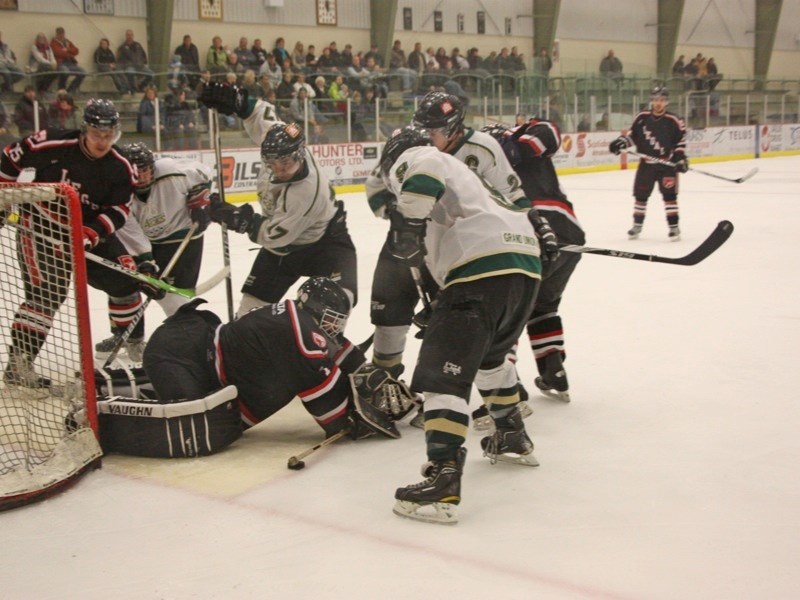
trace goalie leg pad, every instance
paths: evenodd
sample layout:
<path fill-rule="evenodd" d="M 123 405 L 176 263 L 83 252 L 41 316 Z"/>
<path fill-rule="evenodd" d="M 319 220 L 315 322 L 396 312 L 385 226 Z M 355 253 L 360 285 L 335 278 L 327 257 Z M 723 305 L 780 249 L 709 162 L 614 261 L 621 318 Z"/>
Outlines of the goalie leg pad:
<path fill-rule="evenodd" d="M 104 397 L 97 402 L 101 446 L 105 452 L 116 452 L 129 455 L 160 458 L 175 458 L 205 456 L 212 454 L 228 446 L 242 435 L 242 424 L 235 386 L 229 386 L 200 399 L 163 404 L 156 400 L 140 398 Z"/>

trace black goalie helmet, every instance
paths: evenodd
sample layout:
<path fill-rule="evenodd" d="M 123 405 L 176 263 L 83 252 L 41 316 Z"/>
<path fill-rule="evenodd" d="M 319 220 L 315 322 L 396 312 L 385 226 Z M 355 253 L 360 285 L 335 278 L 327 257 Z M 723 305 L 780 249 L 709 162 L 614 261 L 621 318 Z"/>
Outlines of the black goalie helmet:
<path fill-rule="evenodd" d="M 421 101 L 413 117 L 413 124 L 418 127 L 431 130 L 442 129 L 445 136 L 449 137 L 463 130 L 465 111 L 463 103 L 458 97 L 444 92 L 430 92 Z"/>
<path fill-rule="evenodd" d="M 311 277 L 300 286 L 297 297 L 297 307 L 310 314 L 322 331 L 332 339 L 338 338 L 344 331 L 350 311 L 350 300 L 341 286 L 331 279 L 324 277 Z"/>
<path fill-rule="evenodd" d="M 306 147 L 304 134 L 300 126 L 295 123 L 285 124 L 281 122 L 272 126 L 267 132 L 261 145 L 261 157 L 267 163 L 284 158 L 293 158 L 299 162 L 305 159 Z"/>
<path fill-rule="evenodd" d="M 668 88 L 662 85 L 657 85 L 651 90 L 650 99 L 662 98 L 668 101 L 669 99 L 669 92 Z"/>
<path fill-rule="evenodd" d="M 138 183 L 136 187 L 138 191 L 144 191 L 148 190 L 152 187 L 153 179 L 153 172 L 155 161 L 152 151 L 142 142 L 123 144 L 120 148 L 120 152 L 127 161 L 135 166 L 140 174 L 147 169 L 151 169 L 150 177 L 144 184 Z"/>
<path fill-rule="evenodd" d="M 101 99 L 90 99 L 84 111 L 83 120 L 83 125 L 100 129 L 119 129 L 120 116 L 112 101 Z"/>
<path fill-rule="evenodd" d="M 406 126 L 396 132 L 385 144 L 380 159 L 380 168 L 381 172 L 384 176 L 388 176 L 390 170 L 402 153 L 410 148 L 420 146 L 431 146 L 432 142 L 427 131 L 413 126 Z"/>

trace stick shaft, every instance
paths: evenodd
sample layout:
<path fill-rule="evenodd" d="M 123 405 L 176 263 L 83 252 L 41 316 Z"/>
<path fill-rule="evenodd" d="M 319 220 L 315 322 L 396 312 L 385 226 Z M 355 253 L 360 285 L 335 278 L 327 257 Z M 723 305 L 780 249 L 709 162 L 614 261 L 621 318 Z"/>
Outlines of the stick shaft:
<path fill-rule="evenodd" d="M 348 429 L 344 429 L 327 438 L 323 442 L 311 447 L 297 455 L 290 458 L 288 462 L 296 462 L 305 458 L 320 449 L 333 443 L 349 435 L 351 431 Z"/>
<path fill-rule="evenodd" d="M 748 173 L 741 177 L 737 178 L 731 178 L 720 175 L 695 168 L 690 166 L 688 169 L 699 174 L 729 182 L 736 183 L 742 183 L 750 178 L 758 172 L 758 167 L 751 169 Z M 665 159 L 644 155 L 632 150 L 628 149 L 627 153 L 637 157 L 650 163 L 658 164 L 674 168 L 676 166 L 675 163 Z"/>
<path fill-rule="evenodd" d="M 218 192 L 221 200 L 225 202 L 225 196 L 224 179 L 222 171 L 221 142 L 219 123 L 219 114 L 217 109 L 209 109 L 209 128 L 210 144 L 214 150 L 216 163 L 217 167 L 216 172 Z M 227 227 L 223 222 L 221 225 L 223 263 L 224 267 L 228 269 L 228 273 L 226 277 L 226 295 L 229 321 L 234 320 L 233 293 L 232 278 L 230 270 L 231 265 L 229 237 Z"/>

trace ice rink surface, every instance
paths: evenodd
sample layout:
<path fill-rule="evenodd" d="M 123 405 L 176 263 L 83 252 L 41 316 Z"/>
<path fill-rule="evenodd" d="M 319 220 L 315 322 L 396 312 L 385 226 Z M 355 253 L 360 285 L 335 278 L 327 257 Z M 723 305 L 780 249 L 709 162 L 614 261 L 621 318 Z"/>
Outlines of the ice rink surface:
<path fill-rule="evenodd" d="M 725 218 L 737 227 L 730 240 L 705 262 L 689 267 L 585 255 L 562 302 L 572 403 L 563 404 L 531 393 L 534 415 L 526 421 L 541 466 L 537 469 L 490 463 L 480 455 L 480 433 L 470 431 L 459 524 L 449 527 L 402 520 L 391 513 L 395 487 L 419 481 L 424 448 L 423 432 L 401 423 L 401 440 L 343 441 L 310 456 L 305 471 L 287 471 L 286 460 L 324 437 L 309 415 L 295 402 L 218 455 L 200 459 L 158 460 L 111 456 L 67 493 L 39 504 L 0 514 L 0 599 L 79 599 L 419 598 L 787 599 L 800 597 L 800 514 L 798 364 L 800 269 L 800 156 L 694 165 L 735 179 L 757 165 L 760 173 L 740 186 L 690 172 L 680 179 L 681 242 L 668 242 L 663 205 L 657 193 L 651 200 L 641 240 L 628 242 L 625 233 L 631 224 L 633 170 L 562 177 L 562 185 L 575 206 L 591 246 L 675 256 L 689 253 Z M 351 232 L 359 253 L 360 300 L 347 327 L 348 337 L 359 343 L 371 333 L 368 314 L 371 274 L 388 225 L 372 216 L 362 194 L 344 195 Z M 231 234 L 235 297 L 255 255 L 247 238 Z M 207 230 L 203 279 L 221 267 L 220 230 L 214 225 Z M 95 340 L 108 335 L 103 295 L 91 294 Z M 535 364 L 523 339 L 518 370 L 532 393 Z M 214 311 L 226 316 L 224 285 L 207 296 Z M 146 315 L 149 333 L 164 316 L 154 303 Z M 419 342 L 411 338 L 404 363 L 413 366 Z M 481 402 L 473 390 L 472 408 Z"/>

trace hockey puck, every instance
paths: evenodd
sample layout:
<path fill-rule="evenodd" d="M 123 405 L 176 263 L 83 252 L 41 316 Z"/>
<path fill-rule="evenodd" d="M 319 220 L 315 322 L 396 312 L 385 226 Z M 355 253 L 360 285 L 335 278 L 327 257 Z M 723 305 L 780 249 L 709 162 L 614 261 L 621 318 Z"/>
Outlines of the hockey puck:
<path fill-rule="evenodd" d="M 293 457 L 288 460 L 287 468 L 291 470 L 302 470 L 305 466 L 305 462 L 294 457 Z"/>

